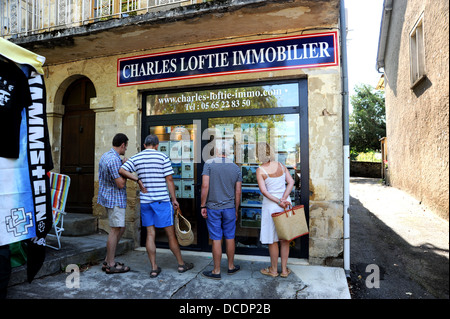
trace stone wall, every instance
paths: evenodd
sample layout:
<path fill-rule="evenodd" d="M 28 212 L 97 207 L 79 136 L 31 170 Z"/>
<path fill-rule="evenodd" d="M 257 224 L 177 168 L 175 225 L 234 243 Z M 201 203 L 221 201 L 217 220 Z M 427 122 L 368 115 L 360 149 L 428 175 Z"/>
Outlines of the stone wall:
<path fill-rule="evenodd" d="M 355 161 L 351 161 L 350 166 L 350 176 L 355 177 L 364 177 L 377 178 L 381 178 L 381 174 L 382 164 L 377 162 L 367 162 Z"/>
<path fill-rule="evenodd" d="M 309 156 L 310 174 L 310 211 L 309 262 L 313 264 L 328 264 L 342 267 L 343 237 L 343 169 L 342 110 L 339 73 L 337 69 L 327 74 L 311 74 L 308 80 L 309 102 L 309 138 L 310 152 Z"/>
<path fill-rule="evenodd" d="M 394 1 L 385 59 L 386 99 L 386 113 L 388 145 L 388 158 L 390 185 L 406 191 L 439 215 L 448 220 L 449 216 L 449 39 L 449 2 L 442 0 L 418 0 L 408 1 Z M 423 18 L 426 77 L 414 87 L 411 86 L 410 75 L 410 65 L 409 34 L 423 13 Z"/>

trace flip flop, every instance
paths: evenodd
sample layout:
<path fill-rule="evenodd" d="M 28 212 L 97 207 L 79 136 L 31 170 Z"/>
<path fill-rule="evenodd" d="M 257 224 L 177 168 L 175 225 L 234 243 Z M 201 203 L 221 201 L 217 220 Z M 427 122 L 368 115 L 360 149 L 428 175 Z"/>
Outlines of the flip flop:
<path fill-rule="evenodd" d="M 150 274 L 150 278 L 156 278 L 161 272 L 161 268 L 158 266 L 156 270 L 151 270 Z"/>
<path fill-rule="evenodd" d="M 274 274 L 270 272 L 270 267 L 266 267 L 268 268 L 262 269 L 259 271 L 264 275 L 266 275 L 274 278 L 278 276 L 279 275 L 278 273 Z"/>
<path fill-rule="evenodd" d="M 288 274 L 291 274 L 291 271 L 288 267 L 287 270 L 287 274 L 282 274 L 281 272 L 280 277 L 285 278 L 286 278 L 290 275 Z"/>

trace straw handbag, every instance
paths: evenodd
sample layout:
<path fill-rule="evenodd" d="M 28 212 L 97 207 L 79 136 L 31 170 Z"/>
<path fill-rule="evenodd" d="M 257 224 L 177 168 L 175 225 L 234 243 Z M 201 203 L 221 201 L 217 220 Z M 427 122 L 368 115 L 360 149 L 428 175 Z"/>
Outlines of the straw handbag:
<path fill-rule="evenodd" d="M 277 233 L 279 239 L 291 241 L 297 238 L 309 233 L 307 224 L 303 205 L 298 205 L 282 212 L 274 213 L 271 215 L 273 219 Z"/>
<path fill-rule="evenodd" d="M 175 231 L 176 235 L 179 245 L 184 246 L 188 246 L 193 243 L 194 239 L 194 235 L 191 226 L 190 222 L 182 215 L 181 214 L 179 208 L 178 208 L 176 212 L 175 219 Z"/>

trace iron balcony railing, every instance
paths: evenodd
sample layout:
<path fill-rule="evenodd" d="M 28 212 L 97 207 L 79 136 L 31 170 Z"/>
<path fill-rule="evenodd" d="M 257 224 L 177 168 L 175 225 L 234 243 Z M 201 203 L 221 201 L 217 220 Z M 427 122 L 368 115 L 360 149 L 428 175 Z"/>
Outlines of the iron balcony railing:
<path fill-rule="evenodd" d="M 6 38 L 27 36 L 43 32 L 66 28 L 75 27 L 99 21 L 115 18 L 120 18 L 168 9 L 179 6 L 209 1 L 207 0 L 0 0 L 0 36 Z"/>

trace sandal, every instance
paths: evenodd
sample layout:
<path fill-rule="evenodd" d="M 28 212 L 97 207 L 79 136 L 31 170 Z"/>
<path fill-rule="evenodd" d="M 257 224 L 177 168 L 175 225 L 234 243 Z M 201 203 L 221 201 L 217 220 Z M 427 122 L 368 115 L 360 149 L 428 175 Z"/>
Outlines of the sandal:
<path fill-rule="evenodd" d="M 290 275 L 288 274 L 291 274 L 291 271 L 288 267 L 287 270 L 287 274 L 280 273 L 282 274 L 279 275 L 281 276 L 279 277 L 286 278 Z"/>
<path fill-rule="evenodd" d="M 278 276 L 279 275 L 278 272 L 275 274 L 270 272 L 270 267 L 266 267 L 268 268 L 262 269 L 259 271 L 264 275 L 266 275 L 274 278 Z"/>
<path fill-rule="evenodd" d="M 105 271 L 107 274 L 124 273 L 130 271 L 130 267 L 126 266 L 122 263 L 120 263 L 116 262 L 114 266 L 107 266 L 106 264 Z M 120 268 L 116 267 L 119 266 L 120 266 Z"/>
<path fill-rule="evenodd" d="M 183 273 L 187 271 L 188 270 L 192 269 L 194 266 L 194 264 L 192 263 L 185 263 L 182 265 L 178 265 L 178 271 L 179 273 Z"/>
<path fill-rule="evenodd" d="M 106 269 L 108 266 L 107 262 L 105 260 L 102 264 L 102 268 L 101 269 L 102 271 L 106 271 Z M 116 262 L 116 265 L 124 266 L 124 263 Z"/>
<path fill-rule="evenodd" d="M 150 278 L 156 278 L 161 272 L 161 268 L 158 266 L 156 270 L 151 270 L 150 274 Z"/>

